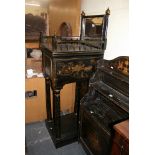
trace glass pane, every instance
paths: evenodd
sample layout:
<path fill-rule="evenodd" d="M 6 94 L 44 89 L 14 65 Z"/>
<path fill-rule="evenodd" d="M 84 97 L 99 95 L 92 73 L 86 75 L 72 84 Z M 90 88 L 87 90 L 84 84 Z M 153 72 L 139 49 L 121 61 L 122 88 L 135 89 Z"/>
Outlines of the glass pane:
<path fill-rule="evenodd" d="M 92 18 L 86 18 L 85 23 L 86 21 L 85 26 L 85 37 L 86 37 L 101 38 L 102 34 L 103 19 L 103 17 L 96 17 Z"/>

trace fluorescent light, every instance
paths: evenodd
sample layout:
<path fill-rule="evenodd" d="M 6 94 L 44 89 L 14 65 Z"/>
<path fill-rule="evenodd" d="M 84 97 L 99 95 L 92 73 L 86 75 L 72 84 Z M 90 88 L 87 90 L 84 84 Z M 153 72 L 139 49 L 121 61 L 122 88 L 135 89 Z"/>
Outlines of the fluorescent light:
<path fill-rule="evenodd" d="M 34 6 L 40 6 L 40 4 L 30 3 L 25 3 L 25 5 Z"/>

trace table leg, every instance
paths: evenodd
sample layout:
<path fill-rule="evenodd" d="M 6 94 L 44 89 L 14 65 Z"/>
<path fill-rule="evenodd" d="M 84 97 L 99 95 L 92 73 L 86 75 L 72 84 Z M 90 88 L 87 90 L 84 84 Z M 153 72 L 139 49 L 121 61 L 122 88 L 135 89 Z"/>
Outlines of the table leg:
<path fill-rule="evenodd" d="M 62 137 L 61 136 L 61 126 L 60 111 L 60 90 L 53 90 L 53 113 L 54 127 L 55 132 L 56 136 L 56 138 Z"/>
<path fill-rule="evenodd" d="M 51 100 L 50 87 L 50 82 L 51 82 L 49 78 L 45 78 L 46 86 L 46 107 L 47 117 L 47 121 L 51 121 L 52 120 L 51 107 Z"/>

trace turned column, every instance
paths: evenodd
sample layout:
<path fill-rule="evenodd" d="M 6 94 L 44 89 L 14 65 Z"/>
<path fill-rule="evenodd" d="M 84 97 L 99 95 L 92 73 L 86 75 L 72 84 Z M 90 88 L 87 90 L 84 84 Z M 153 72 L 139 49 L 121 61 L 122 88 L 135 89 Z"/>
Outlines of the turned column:
<path fill-rule="evenodd" d="M 80 82 L 78 81 L 77 80 L 76 85 L 75 98 L 74 110 L 74 114 L 75 112 L 77 115 L 78 109 L 78 105 L 80 101 Z"/>
<path fill-rule="evenodd" d="M 87 78 L 86 80 L 80 81 L 80 80 L 76 82 L 76 96 L 75 100 L 74 111 L 77 115 L 77 130 L 79 127 L 79 120 L 80 106 L 80 101 L 85 94 L 86 94 L 88 90 L 89 81 Z"/>
<path fill-rule="evenodd" d="M 53 113 L 54 127 L 55 132 L 56 136 L 56 138 L 62 137 L 61 136 L 61 127 L 60 112 L 60 89 L 54 89 L 53 92 Z"/>
<path fill-rule="evenodd" d="M 45 78 L 46 88 L 46 107 L 47 117 L 47 121 L 52 121 L 51 108 L 51 99 L 50 90 L 50 86 L 51 82 L 49 77 L 47 77 Z"/>

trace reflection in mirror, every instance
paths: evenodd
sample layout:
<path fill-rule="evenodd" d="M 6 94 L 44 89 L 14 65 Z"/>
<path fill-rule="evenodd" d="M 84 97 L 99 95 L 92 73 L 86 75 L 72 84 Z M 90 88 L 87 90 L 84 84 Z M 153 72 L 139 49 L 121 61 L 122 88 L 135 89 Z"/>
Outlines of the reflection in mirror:
<path fill-rule="evenodd" d="M 85 14 L 82 10 L 81 17 L 81 30 L 80 39 L 83 41 L 88 41 L 89 39 L 89 43 L 91 40 L 91 44 L 93 42 L 95 42 L 100 45 L 96 45 L 99 47 L 100 46 L 105 49 L 106 48 L 107 38 L 107 32 L 108 22 L 108 18 L 110 14 L 110 12 L 109 8 L 108 8 L 105 13 L 106 14 L 98 15 L 85 15 Z"/>
<path fill-rule="evenodd" d="M 85 21 L 86 26 L 85 27 L 85 37 L 100 38 L 101 38 L 102 34 L 103 20 L 103 18 L 101 17 L 96 17 L 92 18 L 86 18 Z"/>

